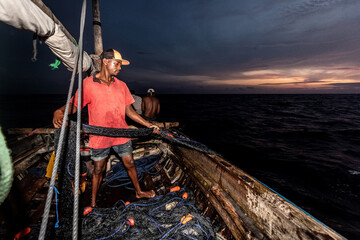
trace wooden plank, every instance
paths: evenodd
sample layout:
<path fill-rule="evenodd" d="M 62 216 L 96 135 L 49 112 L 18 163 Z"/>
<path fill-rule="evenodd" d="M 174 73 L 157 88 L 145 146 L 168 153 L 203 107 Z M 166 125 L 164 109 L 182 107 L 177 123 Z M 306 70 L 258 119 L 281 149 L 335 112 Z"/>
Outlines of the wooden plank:
<path fill-rule="evenodd" d="M 152 123 L 155 125 L 161 128 L 168 128 L 177 127 L 179 126 L 179 122 L 159 122 L 155 123 Z"/>
<path fill-rule="evenodd" d="M 221 187 L 224 192 L 229 195 L 244 212 L 256 223 L 258 228 L 271 239 L 303 239 L 303 236 L 307 236 L 313 239 L 335 239 L 337 240 L 346 239 L 333 230 L 312 217 L 296 206 L 262 184 L 224 159 L 219 157 L 210 157 L 207 155 L 191 149 L 181 147 L 177 147 L 185 159 L 189 159 L 194 169 L 202 171 Z"/>
<path fill-rule="evenodd" d="M 35 128 L 37 129 L 29 128 L 9 128 L 8 130 L 8 134 L 17 135 L 21 135 L 26 134 L 26 136 L 30 136 L 34 134 L 54 134 L 55 128 Z"/>
<path fill-rule="evenodd" d="M 246 225 L 251 231 L 247 233 L 247 237 L 251 236 L 252 238 L 259 239 L 267 239 L 261 232 L 260 230 L 255 227 L 254 228 L 253 222 L 249 222 L 245 224 L 244 221 L 248 221 L 251 220 L 245 217 L 243 212 L 240 213 L 244 216 L 240 216 L 239 210 L 240 209 L 236 208 L 236 205 L 231 199 L 222 189 L 218 184 L 214 183 L 211 188 L 211 191 L 221 203 L 223 207 L 229 214 L 230 215 L 237 226 L 242 226 Z"/>
<path fill-rule="evenodd" d="M 27 191 L 26 192 L 23 198 L 25 202 L 26 203 L 31 202 L 29 201 L 35 198 L 33 197 L 40 194 L 38 193 L 37 193 L 43 186 L 44 184 L 47 180 L 44 178 L 39 178 L 33 183 L 31 188 Z"/>
<path fill-rule="evenodd" d="M 185 169 L 194 169 L 189 165 L 189 162 L 186 163 L 186 168 L 184 168 L 184 172 L 185 170 L 191 178 L 196 184 L 197 188 L 200 188 L 203 193 L 204 193 L 211 204 L 215 209 L 232 233 L 235 239 L 239 240 L 244 239 L 246 239 L 244 234 L 243 233 L 234 222 L 231 217 L 218 200 L 209 190 L 211 186 L 210 181 L 202 176 L 202 174 L 197 171 L 190 171 Z"/>
<path fill-rule="evenodd" d="M 27 169 L 31 166 L 37 162 L 42 158 L 42 154 L 49 151 L 50 152 L 51 152 L 55 149 L 52 147 L 51 147 L 48 149 L 45 147 L 41 148 L 38 151 L 34 152 L 25 158 L 22 159 L 16 162 L 16 164 L 14 164 L 14 176 L 16 176 L 23 171 Z"/>
<path fill-rule="evenodd" d="M 46 147 L 43 146 L 45 145 L 39 145 L 25 152 L 19 156 L 18 156 L 15 158 L 13 158 L 13 164 L 15 165 L 24 160 L 30 159 L 31 158 L 38 154 L 41 154 L 47 152 Z"/>
<path fill-rule="evenodd" d="M 151 124 L 158 126 L 160 128 L 168 128 L 177 127 L 181 124 L 178 122 L 154 122 Z M 137 129 L 137 127 L 132 125 L 129 125 L 129 128 L 133 129 Z"/>

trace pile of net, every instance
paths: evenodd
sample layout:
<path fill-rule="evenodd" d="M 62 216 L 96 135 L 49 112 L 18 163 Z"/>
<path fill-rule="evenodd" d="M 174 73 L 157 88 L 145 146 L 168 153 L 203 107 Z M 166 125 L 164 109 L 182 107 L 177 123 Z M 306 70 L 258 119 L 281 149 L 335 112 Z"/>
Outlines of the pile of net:
<path fill-rule="evenodd" d="M 192 193 L 182 189 L 179 191 L 171 192 L 166 195 L 158 196 L 152 199 L 141 200 L 132 203 L 120 201 L 112 208 L 95 208 L 81 219 L 82 223 L 82 227 L 80 235 L 81 239 L 149 239 L 215 239 L 216 227 L 212 226 L 211 221 L 206 217 L 200 214 L 198 208 L 195 204 Z"/>

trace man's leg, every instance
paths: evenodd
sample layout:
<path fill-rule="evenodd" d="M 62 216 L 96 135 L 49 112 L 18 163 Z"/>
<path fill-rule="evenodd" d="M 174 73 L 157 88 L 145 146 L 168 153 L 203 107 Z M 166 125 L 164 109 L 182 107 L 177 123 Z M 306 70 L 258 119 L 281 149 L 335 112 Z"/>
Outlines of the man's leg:
<path fill-rule="evenodd" d="M 148 191 L 142 191 L 140 187 L 137 175 L 137 170 L 135 165 L 134 162 L 132 154 L 129 155 L 122 158 L 123 163 L 134 186 L 135 187 L 136 195 L 137 198 L 143 198 L 143 197 L 147 198 L 151 198 L 155 197 L 155 193 L 154 190 Z"/>
<path fill-rule="evenodd" d="M 105 158 L 99 161 L 94 161 L 94 169 L 92 175 L 92 193 L 91 206 L 94 207 L 96 206 L 96 199 L 99 187 L 102 180 L 102 175 L 105 169 L 106 162 L 108 157 Z"/>

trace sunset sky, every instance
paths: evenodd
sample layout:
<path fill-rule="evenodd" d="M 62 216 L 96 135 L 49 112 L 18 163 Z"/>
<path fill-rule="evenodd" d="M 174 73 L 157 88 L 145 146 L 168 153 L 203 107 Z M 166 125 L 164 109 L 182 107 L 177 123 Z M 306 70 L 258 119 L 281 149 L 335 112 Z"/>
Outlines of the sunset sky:
<path fill-rule="evenodd" d="M 128 66 L 124 66 L 118 77 L 127 83 L 129 87 L 139 93 L 144 93 L 147 88 L 153 88 L 159 93 L 287 93 L 360 93 L 360 0 L 293 0 L 289 1 L 271 0 L 143 0 L 126 1 L 122 0 L 101 1 L 101 15 L 104 49 L 115 48 L 132 63 Z M 32 62 L 32 33 L 18 30 L 0 22 L 2 54 L 0 60 L 0 94 L 9 93 L 66 93 L 71 73 L 62 64 L 59 70 L 52 70 L 47 66 L 54 61 L 55 57 L 45 44 L 38 44 L 38 62 Z M 67 1 L 44 0 L 46 4 L 75 38 L 79 38 L 79 28 L 81 1 Z M 91 6 L 91 1 L 87 1 L 88 10 L 85 33 L 85 49 L 89 54 L 93 53 L 93 40 Z"/>

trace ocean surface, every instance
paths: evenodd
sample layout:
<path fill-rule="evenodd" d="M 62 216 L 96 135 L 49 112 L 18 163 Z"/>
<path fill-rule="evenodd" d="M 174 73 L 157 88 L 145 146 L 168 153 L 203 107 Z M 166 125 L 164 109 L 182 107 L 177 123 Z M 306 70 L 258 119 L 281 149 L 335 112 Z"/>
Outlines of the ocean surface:
<path fill-rule="evenodd" d="M 183 132 L 190 137 L 205 144 L 222 155 L 228 160 L 249 174 L 253 176 L 344 236 L 349 239 L 360 239 L 360 95 L 159 95 L 161 110 L 159 121 L 179 121 Z M 51 127 L 53 111 L 65 103 L 66 95 L 28 95 L 26 96 L 0 96 L 0 123 L 4 131 L 13 127 Z"/>

